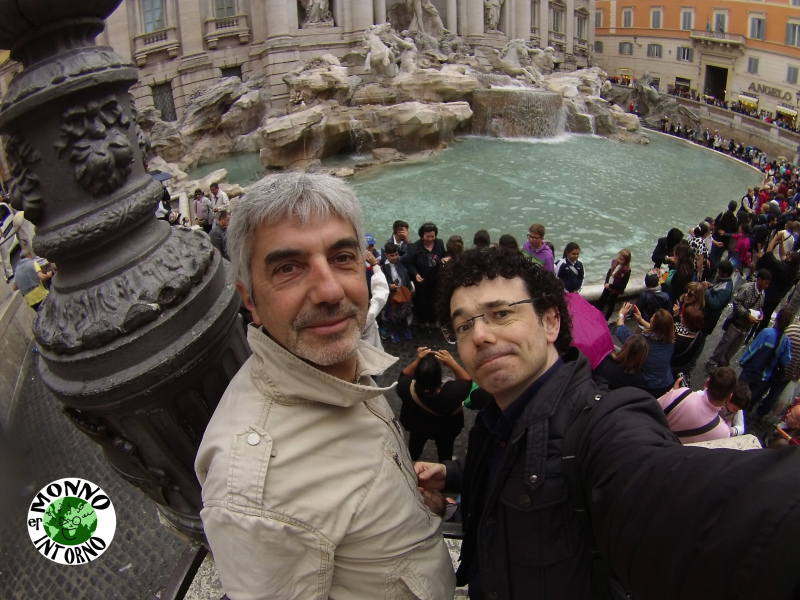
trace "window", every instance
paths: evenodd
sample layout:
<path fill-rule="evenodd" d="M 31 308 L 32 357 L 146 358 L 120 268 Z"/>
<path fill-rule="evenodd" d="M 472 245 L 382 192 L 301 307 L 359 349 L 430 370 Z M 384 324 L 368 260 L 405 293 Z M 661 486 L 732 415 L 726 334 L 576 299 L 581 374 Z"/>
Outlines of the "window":
<path fill-rule="evenodd" d="M 215 0 L 215 8 L 216 18 L 230 17 L 236 14 L 235 0 Z"/>
<path fill-rule="evenodd" d="M 538 24 L 539 16 L 539 0 L 533 0 L 531 4 L 531 25 L 532 29 L 538 27 L 539 23 Z"/>
<path fill-rule="evenodd" d="M 152 95 L 155 108 L 161 112 L 161 118 L 165 121 L 176 121 L 177 119 L 172 89 L 170 81 L 165 83 L 151 86 Z"/>
<path fill-rule="evenodd" d="M 552 31 L 555 33 L 564 33 L 564 11 L 559 9 L 553 9 L 551 11 Z"/>
<path fill-rule="evenodd" d="M 658 8 L 660 9 L 655 9 L 651 10 L 651 28 L 658 29 L 662 28 L 662 9 Z"/>
<path fill-rule="evenodd" d="M 236 66 L 226 67 L 221 68 L 221 78 L 232 77 L 236 77 L 242 81 L 242 69 L 240 64 Z"/>
<path fill-rule="evenodd" d="M 800 47 L 800 24 L 788 23 L 786 27 L 786 37 L 785 44 L 793 46 Z"/>
<path fill-rule="evenodd" d="M 599 10 L 595 12 L 595 28 L 600 28 L 604 25 L 602 25 L 603 21 L 603 10 Z"/>
<path fill-rule="evenodd" d="M 748 73 L 757 74 L 759 65 L 759 59 L 752 57 L 748 57 L 747 70 Z"/>
<path fill-rule="evenodd" d="M 143 0 L 141 5 L 143 17 L 144 33 L 150 33 L 165 28 L 163 4 L 163 0 Z"/>
<path fill-rule="evenodd" d="M 586 40 L 588 36 L 587 37 L 588 22 L 588 18 L 584 16 L 577 16 L 577 38 L 579 39 Z"/>
<path fill-rule="evenodd" d="M 694 12 L 691 10 L 682 10 L 681 13 L 681 30 L 689 30 L 693 29 L 694 23 Z"/>
<path fill-rule="evenodd" d="M 603 42 L 598 40 L 596 40 L 594 44 L 594 49 L 596 53 L 603 53 Z"/>
<path fill-rule="evenodd" d="M 633 9 L 624 9 L 622 14 L 623 16 L 623 28 L 629 28 L 633 27 Z"/>
<path fill-rule="evenodd" d="M 798 67 L 789 66 L 787 70 L 787 82 L 791 84 L 797 84 L 798 80 Z"/>
<path fill-rule="evenodd" d="M 624 55 L 633 55 L 633 42 L 619 42 L 619 54 Z"/>
<path fill-rule="evenodd" d="M 677 47 L 677 60 L 692 62 L 693 60 L 693 47 Z"/>
<path fill-rule="evenodd" d="M 727 14 L 723 13 L 714 13 L 714 31 L 724 33 L 727 29 Z"/>
<path fill-rule="evenodd" d="M 800 0 L 792 0 L 791 5 L 794 6 L 800 6 Z"/>
<path fill-rule="evenodd" d="M 653 58 L 662 58 L 662 44 L 648 44 L 647 49 L 647 56 Z"/>
<path fill-rule="evenodd" d="M 766 36 L 766 19 L 763 17 L 751 17 L 750 22 L 750 33 L 749 37 L 753 39 L 764 40 Z"/>

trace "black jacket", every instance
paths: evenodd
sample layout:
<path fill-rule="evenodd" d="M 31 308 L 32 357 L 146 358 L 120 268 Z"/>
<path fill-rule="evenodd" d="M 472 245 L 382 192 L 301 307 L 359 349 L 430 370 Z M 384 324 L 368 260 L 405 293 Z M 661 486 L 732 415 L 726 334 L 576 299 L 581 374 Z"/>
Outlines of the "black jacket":
<path fill-rule="evenodd" d="M 662 410 L 653 398 L 637 389 L 602 390 L 592 381 L 589 361 L 574 348 L 563 357 L 564 363 L 533 397 L 516 424 L 502 457 L 495 480 L 487 485 L 482 480 L 492 446 L 491 435 L 479 417 L 470 433 L 467 460 L 447 462 L 447 490 L 461 490 L 465 532 L 459 581 L 463 583 L 472 563 L 478 561 L 484 597 L 503 599 L 588 599 L 592 567 L 585 529 L 571 507 L 561 459 L 563 435 L 588 398 L 600 394 L 577 451 L 579 472 L 599 549 L 632 597 L 650 600 L 757 598 L 795 598 L 800 585 L 800 570 L 796 569 L 796 540 L 788 533 L 800 530 L 800 451 L 743 451 L 683 447 L 669 430 Z"/>

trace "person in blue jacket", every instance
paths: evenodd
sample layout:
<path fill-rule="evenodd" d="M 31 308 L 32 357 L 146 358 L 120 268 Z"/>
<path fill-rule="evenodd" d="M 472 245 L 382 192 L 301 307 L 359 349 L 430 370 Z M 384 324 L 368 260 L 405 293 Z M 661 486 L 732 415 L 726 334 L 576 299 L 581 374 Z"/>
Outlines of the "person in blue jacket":
<path fill-rule="evenodd" d="M 562 259 L 555 265 L 555 272 L 557 276 L 564 284 L 565 290 L 572 293 L 578 293 L 583 284 L 585 275 L 584 271 L 584 267 L 579 258 L 581 250 L 578 244 L 574 241 L 567 244 L 564 250 Z"/>

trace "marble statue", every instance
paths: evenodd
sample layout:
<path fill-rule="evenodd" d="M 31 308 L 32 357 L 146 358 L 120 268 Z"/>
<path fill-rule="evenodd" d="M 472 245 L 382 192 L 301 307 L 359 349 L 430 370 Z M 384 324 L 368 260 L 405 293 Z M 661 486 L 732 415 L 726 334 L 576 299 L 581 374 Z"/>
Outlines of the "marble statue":
<path fill-rule="evenodd" d="M 430 0 L 407 0 L 407 4 L 412 16 L 408 30 L 411 32 L 417 31 L 439 39 L 443 35 L 446 30 L 437 9 Z"/>
<path fill-rule="evenodd" d="M 329 7 L 329 0 L 300 0 L 301 5 L 305 12 L 303 24 L 313 24 L 317 23 L 326 24 L 333 24 L 333 17 Z"/>
<path fill-rule="evenodd" d="M 537 86 L 543 82 L 542 74 L 531 59 L 531 50 L 522 39 L 512 39 L 505 46 L 502 52 L 493 49 L 492 54 L 495 58 L 494 68 L 504 72 L 511 76 Z"/>
<path fill-rule="evenodd" d="M 544 50 L 537 48 L 530 51 L 530 56 L 532 63 L 541 74 L 549 74 L 553 72 L 555 65 L 554 55 L 555 51 L 552 46 L 547 46 Z"/>
<path fill-rule="evenodd" d="M 370 26 L 364 33 L 364 47 L 367 51 L 365 63 L 365 67 L 377 76 L 392 77 L 396 75 L 398 70 L 396 62 L 397 56 L 390 44 L 385 43 L 381 36 L 391 32 L 391 24 L 387 22 L 382 24 Z"/>
<path fill-rule="evenodd" d="M 485 29 L 488 31 L 497 31 L 500 20 L 501 10 L 505 0 L 484 0 L 484 19 Z"/>

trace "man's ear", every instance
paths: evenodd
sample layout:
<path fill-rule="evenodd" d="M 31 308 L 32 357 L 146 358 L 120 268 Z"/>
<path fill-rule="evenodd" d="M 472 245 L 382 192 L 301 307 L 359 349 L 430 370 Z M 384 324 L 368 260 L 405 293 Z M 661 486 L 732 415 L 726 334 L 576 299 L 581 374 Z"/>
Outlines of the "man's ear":
<path fill-rule="evenodd" d="M 258 312 L 257 306 L 254 300 L 247 291 L 243 283 L 239 281 L 236 282 L 236 287 L 243 299 L 245 306 L 251 313 L 255 324 L 259 326 L 263 324 Z"/>
<path fill-rule="evenodd" d="M 548 343 L 555 343 L 560 331 L 560 315 L 556 307 L 547 308 L 542 315 L 542 323 L 545 330 L 546 336 Z"/>

